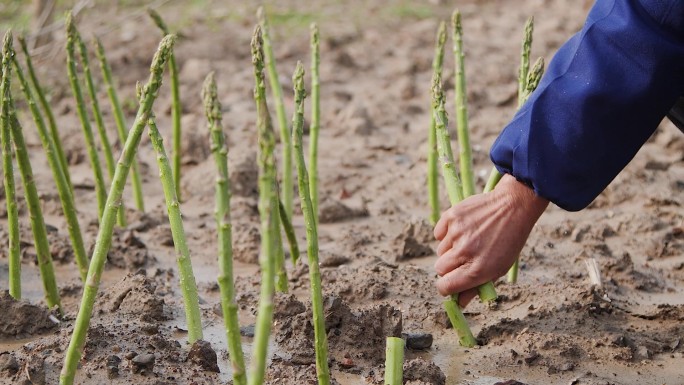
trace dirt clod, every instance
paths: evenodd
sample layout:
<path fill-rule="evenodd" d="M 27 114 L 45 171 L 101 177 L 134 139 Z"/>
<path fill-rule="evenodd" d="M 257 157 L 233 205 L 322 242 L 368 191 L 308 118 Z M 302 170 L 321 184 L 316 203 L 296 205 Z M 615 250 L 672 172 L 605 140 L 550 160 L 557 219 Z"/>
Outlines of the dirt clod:
<path fill-rule="evenodd" d="M 336 200 L 329 199 L 322 202 L 319 209 L 320 210 L 319 219 L 320 223 L 332 223 L 339 222 L 355 218 L 367 217 L 369 214 L 367 208 L 358 208 L 360 209 L 351 208 L 341 202 Z"/>
<path fill-rule="evenodd" d="M 192 346 L 188 355 L 188 359 L 205 370 L 217 373 L 220 372 L 217 361 L 217 355 L 208 341 L 198 340 Z"/>
<path fill-rule="evenodd" d="M 46 307 L 32 304 L 25 300 L 16 300 L 10 296 L 9 291 L 2 291 L 0 294 L 0 325 L 0 337 L 14 337 L 38 334 L 47 332 L 56 328 L 58 324 L 50 317 L 54 317 Z"/>
<path fill-rule="evenodd" d="M 153 370 L 156 359 L 155 355 L 150 353 L 145 354 L 140 354 L 135 356 L 131 361 L 133 368 L 133 373 L 144 373 L 147 371 L 151 371 Z"/>

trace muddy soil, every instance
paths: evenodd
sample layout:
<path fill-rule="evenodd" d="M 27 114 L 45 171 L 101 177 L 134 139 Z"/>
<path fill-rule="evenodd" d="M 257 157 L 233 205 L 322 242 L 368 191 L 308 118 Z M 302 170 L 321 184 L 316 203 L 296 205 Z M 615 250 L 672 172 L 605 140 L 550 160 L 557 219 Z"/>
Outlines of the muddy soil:
<path fill-rule="evenodd" d="M 471 350 L 459 347 L 434 288 L 434 242 L 430 236 L 425 180 L 426 140 L 433 41 L 438 19 L 446 19 L 455 5 L 440 1 L 418 3 L 395 1 L 301 3 L 301 1 L 268 2 L 277 59 L 288 112 L 292 112 L 291 74 L 297 60 L 308 62 L 308 22 L 318 20 L 321 27 L 322 130 L 320 140 L 321 262 L 332 375 L 338 384 L 375 384 L 382 383 L 385 336 L 406 337 L 405 384 L 684 384 L 684 138 L 670 123 L 664 123 L 625 170 L 587 210 L 572 214 L 551 206 L 534 229 L 522 255 L 519 283 L 496 282 L 500 299 L 490 308 L 474 301 L 465 313 L 481 345 Z M 174 253 L 153 151 L 145 135 L 139 149 L 145 194 L 146 213 L 134 210 L 129 187 L 125 193 L 129 227 L 116 230 L 76 381 L 80 384 L 226 384 L 232 381 L 216 281 L 216 227 L 213 217 L 215 171 L 199 95 L 202 81 L 210 70 L 216 71 L 226 133 L 229 138 L 237 293 L 245 354 L 249 362 L 259 292 L 255 113 L 249 44 L 256 5 L 233 1 L 165 2 L 158 10 L 181 35 L 175 52 L 179 66 L 184 128 L 182 209 L 200 295 L 205 341 L 189 345 Z M 587 11 L 585 3 L 554 0 L 472 0 L 458 2 L 463 15 L 474 162 L 480 188 L 489 171 L 488 148 L 515 111 L 517 58 L 522 26 L 528 15 L 536 18 L 532 55 L 550 58 L 563 41 L 580 28 Z M 45 308 L 25 205 L 21 201 L 23 302 L 16 302 L 0 292 L 0 384 L 56 384 L 82 291 L 54 183 L 28 113 L 21 113 L 47 223 L 65 317 Z M 144 15 L 142 2 L 101 3 L 83 9 L 78 16 L 82 36 L 100 36 L 107 51 L 129 123 L 134 117 L 135 82 L 146 78 L 150 59 L 161 35 Z M 268 376 L 268 384 L 316 384 L 306 256 L 296 267 L 288 261 L 290 293 L 277 295 Z M 70 163 L 80 221 L 89 249 L 97 233 L 95 189 L 64 67 L 64 34 L 57 30 L 54 45 L 33 59 L 53 104 Z M 7 288 L 7 229 L 4 194 L 0 193 L 0 288 Z M 170 143 L 170 92 L 165 83 L 155 109 L 166 143 Z M 98 90 L 112 142 L 120 150 L 104 89 Z M 446 100 L 453 101 L 453 57 L 445 55 Z M 594 259 L 599 267 L 602 285 L 592 285 L 584 261 Z M 294 223 L 301 250 L 305 250 L 305 228 L 296 203 Z M 16 101 L 25 112 L 21 96 Z"/>

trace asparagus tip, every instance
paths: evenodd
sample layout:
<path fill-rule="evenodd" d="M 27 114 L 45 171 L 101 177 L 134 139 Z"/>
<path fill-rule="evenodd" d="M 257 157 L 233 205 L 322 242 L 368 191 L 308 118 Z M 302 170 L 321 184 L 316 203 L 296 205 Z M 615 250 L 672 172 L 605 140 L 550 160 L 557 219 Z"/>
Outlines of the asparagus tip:
<path fill-rule="evenodd" d="M 452 14 L 452 24 L 454 29 L 454 33 L 458 34 L 462 34 L 461 15 L 459 9 L 455 9 Z"/>
<path fill-rule="evenodd" d="M 218 100 L 217 89 L 215 78 L 215 72 L 211 71 L 206 77 L 204 81 L 201 93 L 202 99 L 204 103 L 205 112 L 208 117 L 215 120 L 221 120 L 220 104 Z"/>
<path fill-rule="evenodd" d="M 443 21 L 441 21 L 438 28 L 438 46 L 442 46 L 445 44 L 446 40 L 446 23 Z"/>
<path fill-rule="evenodd" d="M 544 67 L 545 63 L 543 57 L 539 57 L 533 66 L 528 75 L 527 81 L 527 85 L 526 89 L 531 92 L 537 87 L 540 81 L 544 71 Z"/>
<path fill-rule="evenodd" d="M 3 44 L 2 53 L 3 57 L 5 57 L 9 58 L 13 53 L 12 45 L 13 39 L 13 34 L 11 29 L 8 29 L 5 34 L 3 40 Z"/>

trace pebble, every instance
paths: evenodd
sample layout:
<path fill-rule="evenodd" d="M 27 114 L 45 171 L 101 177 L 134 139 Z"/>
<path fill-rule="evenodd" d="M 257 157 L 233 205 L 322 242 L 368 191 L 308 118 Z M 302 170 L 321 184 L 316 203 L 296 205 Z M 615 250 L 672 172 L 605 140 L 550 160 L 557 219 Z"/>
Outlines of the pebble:
<path fill-rule="evenodd" d="M 410 349 L 419 350 L 426 350 L 431 348 L 433 341 L 433 335 L 429 333 L 405 333 L 404 336 L 406 340 L 406 347 Z"/>
<path fill-rule="evenodd" d="M 106 367 L 109 380 L 115 378 L 119 376 L 119 365 L 121 362 L 121 358 L 115 355 L 110 355 L 107 359 Z"/>
<path fill-rule="evenodd" d="M 134 368 L 133 367 L 135 373 L 145 370 L 149 369 L 149 370 L 153 369 L 155 361 L 155 354 L 141 354 L 135 356 L 132 361 Z"/>
<path fill-rule="evenodd" d="M 255 324 L 250 324 L 252 325 L 248 325 L 240 327 L 240 334 L 245 337 L 248 337 L 253 338 L 255 334 Z"/>

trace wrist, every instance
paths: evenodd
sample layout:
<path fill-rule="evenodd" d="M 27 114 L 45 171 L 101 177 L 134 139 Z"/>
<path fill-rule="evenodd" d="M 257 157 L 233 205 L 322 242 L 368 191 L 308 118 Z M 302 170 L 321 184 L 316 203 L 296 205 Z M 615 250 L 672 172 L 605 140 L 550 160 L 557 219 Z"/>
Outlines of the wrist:
<path fill-rule="evenodd" d="M 498 190 L 510 198 L 510 203 L 517 209 L 522 209 L 535 221 L 539 218 L 549 204 L 550 201 L 536 194 L 532 188 L 516 179 L 516 178 L 509 174 L 505 174 L 497 186 L 496 191 Z"/>

